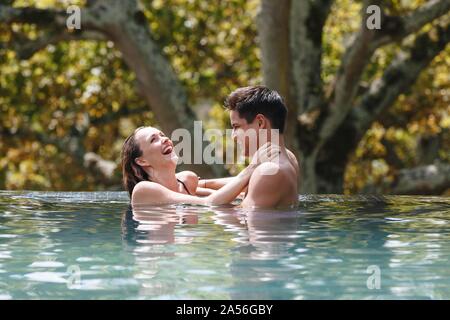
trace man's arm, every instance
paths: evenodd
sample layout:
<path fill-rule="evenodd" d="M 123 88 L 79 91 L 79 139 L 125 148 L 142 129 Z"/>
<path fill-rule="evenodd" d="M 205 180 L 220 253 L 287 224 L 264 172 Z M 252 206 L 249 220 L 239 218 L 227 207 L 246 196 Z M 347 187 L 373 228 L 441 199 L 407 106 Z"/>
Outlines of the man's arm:
<path fill-rule="evenodd" d="M 282 188 L 280 188 L 283 182 L 283 178 L 280 170 L 276 168 L 277 164 L 271 163 L 265 163 L 256 169 L 250 179 L 247 195 L 240 205 L 243 207 L 272 208 L 276 206 L 279 202 L 281 197 Z M 267 174 L 268 170 L 272 170 L 277 169 L 277 173 L 271 175 Z"/>

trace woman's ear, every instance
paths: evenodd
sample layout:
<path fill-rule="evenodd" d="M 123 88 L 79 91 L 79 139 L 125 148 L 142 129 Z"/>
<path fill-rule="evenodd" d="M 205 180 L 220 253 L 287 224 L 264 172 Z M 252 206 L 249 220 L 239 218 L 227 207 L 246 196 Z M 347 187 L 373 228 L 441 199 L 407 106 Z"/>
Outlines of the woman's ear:
<path fill-rule="evenodd" d="M 140 166 L 146 166 L 148 165 L 146 160 L 145 160 L 140 157 L 137 158 L 136 159 L 135 157 L 134 162 Z"/>
<path fill-rule="evenodd" d="M 145 172 L 150 178 L 153 174 L 153 168 L 149 165 L 147 161 L 139 157 L 134 160 L 135 164 L 137 164 L 137 166 L 135 165 L 132 166 L 133 171 L 136 177 L 142 177 L 142 173 Z M 145 170 L 144 168 L 145 166 Z"/>

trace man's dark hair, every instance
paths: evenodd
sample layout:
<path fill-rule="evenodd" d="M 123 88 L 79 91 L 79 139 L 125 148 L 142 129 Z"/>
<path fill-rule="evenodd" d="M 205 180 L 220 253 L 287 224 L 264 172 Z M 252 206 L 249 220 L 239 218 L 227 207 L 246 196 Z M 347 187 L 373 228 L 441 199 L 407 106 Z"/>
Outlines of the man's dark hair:
<path fill-rule="evenodd" d="M 270 120 L 273 129 L 278 129 L 281 134 L 284 132 L 285 122 L 287 110 L 282 97 L 274 90 L 272 90 L 264 86 L 250 86 L 236 89 L 225 99 L 225 107 L 231 110 L 236 110 L 241 118 L 245 118 L 248 123 L 252 123 L 258 114 L 262 114 Z"/>

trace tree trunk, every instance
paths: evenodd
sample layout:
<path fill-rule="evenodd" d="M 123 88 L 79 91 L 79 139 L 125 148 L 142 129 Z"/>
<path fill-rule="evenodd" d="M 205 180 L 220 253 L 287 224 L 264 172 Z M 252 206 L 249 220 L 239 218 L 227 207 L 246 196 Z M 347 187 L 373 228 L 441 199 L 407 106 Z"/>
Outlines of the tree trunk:
<path fill-rule="evenodd" d="M 381 46 L 398 41 L 419 30 L 425 25 L 448 13 L 450 9 L 450 0 L 432 0 L 415 11 L 404 16 L 391 17 L 383 14 L 383 25 L 381 30 L 368 30 L 365 23 L 366 7 L 375 3 L 364 1 L 360 30 L 353 36 L 353 40 L 346 49 L 329 95 L 325 95 L 321 75 L 323 27 L 331 9 L 332 0 L 301 1 L 290 1 L 286 0 L 275 3 L 269 0 L 262 0 L 258 28 L 263 63 L 264 81 L 268 86 L 278 91 L 285 97 L 290 113 L 287 124 L 286 139 L 293 150 L 299 158 L 301 174 L 300 183 L 302 193 L 343 193 L 345 170 L 349 157 L 373 122 L 394 103 L 399 95 L 406 92 L 412 86 L 422 70 L 426 68 L 433 58 L 443 50 L 450 39 L 449 22 L 444 26 L 436 26 L 434 35 L 424 33 L 417 36 L 414 45 L 406 49 L 407 53 L 399 56 L 386 70 L 382 77 L 374 82 L 369 90 L 362 93 L 358 92 L 361 77 L 373 53 Z M 382 1 L 376 1 L 378 5 L 382 6 Z"/>
<path fill-rule="evenodd" d="M 171 66 L 156 43 L 153 41 L 146 17 L 139 7 L 137 1 L 124 1 L 114 0 L 114 7 L 108 0 L 109 10 L 116 10 L 113 14 L 116 18 L 112 24 L 105 23 L 109 36 L 121 52 L 126 63 L 135 72 L 138 82 L 139 91 L 151 107 L 157 121 L 168 136 L 175 130 L 183 128 L 189 131 L 193 140 L 194 136 L 194 123 L 197 119 L 188 104 L 187 95 Z M 211 177 L 225 174 L 224 166 L 199 164 L 184 164 L 181 168 L 193 170 L 202 177 Z M 191 155 L 195 154 L 192 148 Z M 191 147 L 195 147 L 194 141 Z"/>
<path fill-rule="evenodd" d="M 87 7 L 81 11 L 81 29 L 74 32 L 68 32 L 65 23 L 67 15 L 64 11 L 51 10 L 32 8 L 12 8 L 8 6 L 0 5 L 0 22 L 13 23 L 30 23 L 52 28 L 49 32 L 37 40 L 26 43 L 17 44 L 16 48 L 24 59 L 51 43 L 68 40 L 96 39 L 100 38 L 113 41 L 118 50 L 120 50 L 126 63 L 136 75 L 139 91 L 152 110 L 158 123 L 169 137 L 174 130 L 183 128 L 189 130 L 193 139 L 194 135 L 194 122 L 196 118 L 189 106 L 186 93 L 172 68 L 159 47 L 153 40 L 147 20 L 144 14 L 140 9 L 138 0 L 129 1 L 115 0 L 90 0 Z M 193 170 L 203 177 L 223 176 L 226 172 L 222 165 L 186 164 L 181 168 Z M 193 148 L 196 143 L 192 143 Z"/>
<path fill-rule="evenodd" d="M 386 179 L 379 185 L 367 185 L 363 191 L 366 193 L 385 194 L 418 195 L 416 194 L 426 195 L 441 194 L 450 188 L 450 164 L 438 162 L 433 164 L 400 170 L 393 181 Z"/>
<path fill-rule="evenodd" d="M 306 193 L 341 193 L 343 189 L 343 178 L 348 158 L 373 122 L 394 103 L 399 95 L 408 91 L 420 74 L 450 41 L 450 23 L 444 19 L 429 32 L 424 31 L 416 37 L 415 43 L 398 56 L 379 79 L 375 80 L 367 91 L 358 93 L 360 79 L 374 52 L 382 46 L 400 41 L 411 34 L 418 32 L 426 25 L 448 14 L 450 10 L 450 0 L 431 0 L 416 10 L 403 16 L 389 16 L 383 13 L 382 30 L 367 30 L 365 23 L 365 9 L 370 3 L 382 4 L 382 0 L 364 1 L 361 27 L 345 51 L 330 94 L 325 96 L 321 75 L 323 27 L 331 9 L 332 0 L 282 0 L 278 1 L 261 0 L 261 9 L 258 18 L 258 25 L 263 64 L 264 82 L 284 96 L 289 112 L 285 137 L 288 145 L 299 158 L 301 170 L 301 192 Z M 168 134 L 179 128 L 186 128 L 193 134 L 195 116 L 188 105 L 186 94 L 170 65 L 152 38 L 148 23 L 138 4 L 138 0 L 88 0 L 88 7 L 82 10 L 82 31 L 68 33 L 65 24 L 67 14 L 63 11 L 29 8 L 15 8 L 0 4 L 0 23 L 29 23 L 52 28 L 52 33 L 18 46 L 18 52 L 22 48 L 23 56 L 27 57 L 47 44 L 65 40 L 96 39 L 102 38 L 112 40 L 123 55 L 125 61 L 136 74 L 141 94 L 154 112 L 157 120 Z M 193 169 L 205 177 L 224 174 L 223 166 L 192 165 Z"/>

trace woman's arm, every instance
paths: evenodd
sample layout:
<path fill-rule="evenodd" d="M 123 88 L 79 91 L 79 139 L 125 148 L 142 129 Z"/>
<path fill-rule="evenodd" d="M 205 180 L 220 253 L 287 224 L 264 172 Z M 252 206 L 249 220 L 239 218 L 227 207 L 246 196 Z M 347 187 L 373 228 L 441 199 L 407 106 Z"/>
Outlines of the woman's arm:
<path fill-rule="evenodd" d="M 235 177 L 224 177 L 226 178 L 208 179 L 201 179 L 199 182 L 198 186 L 204 188 L 218 190 L 232 180 Z"/>
<path fill-rule="evenodd" d="M 133 207 L 142 205 L 167 204 L 176 204 L 181 203 L 207 205 L 220 205 L 232 202 L 248 184 L 250 177 L 253 172 L 262 162 L 271 161 L 280 151 L 276 148 L 272 148 L 268 144 L 259 149 L 251 164 L 242 171 L 224 186 L 206 197 L 202 198 L 195 196 L 179 193 L 171 190 L 157 183 L 146 181 L 141 182 L 136 185 L 133 191 L 131 202 Z M 270 154 L 264 161 L 260 162 L 263 154 Z"/>
<path fill-rule="evenodd" d="M 207 203 L 211 205 L 219 205 L 226 204 L 231 202 L 239 196 L 241 192 L 247 185 L 254 170 L 256 169 L 257 165 L 251 164 L 239 173 L 237 176 L 232 178 L 227 184 L 207 197 Z"/>
<path fill-rule="evenodd" d="M 229 203 L 241 194 L 242 190 L 247 187 L 249 181 L 252 174 L 259 165 L 263 163 L 270 162 L 276 159 L 279 159 L 280 150 L 279 146 L 273 146 L 269 143 L 268 143 L 258 149 L 254 156 L 250 164 L 235 177 L 231 179 L 221 188 L 206 198 L 208 204 L 213 205 L 220 205 Z"/>
<path fill-rule="evenodd" d="M 201 196 L 207 196 L 209 195 L 216 190 L 217 190 L 221 188 L 229 182 L 233 180 L 236 177 L 228 177 L 224 178 L 210 179 L 205 179 L 199 180 L 199 186 L 197 189 L 196 195 Z M 248 186 L 245 186 L 238 197 L 243 199 L 244 198 L 247 191 Z"/>
<path fill-rule="evenodd" d="M 176 192 L 169 189 L 157 183 L 148 181 L 141 182 L 136 185 L 133 191 L 131 202 L 133 207 L 137 207 L 145 205 L 158 205 L 183 203 L 188 204 L 211 205 L 220 205 L 232 202 L 240 193 L 243 188 L 247 185 L 251 175 L 256 167 L 256 165 L 251 165 L 243 170 L 243 171 L 224 187 L 219 190 L 213 192 L 206 197 L 199 197 Z"/>
<path fill-rule="evenodd" d="M 208 196 L 214 192 L 215 192 L 215 190 L 207 188 L 198 187 L 196 190 L 195 196 L 199 196 L 203 197 Z"/>

